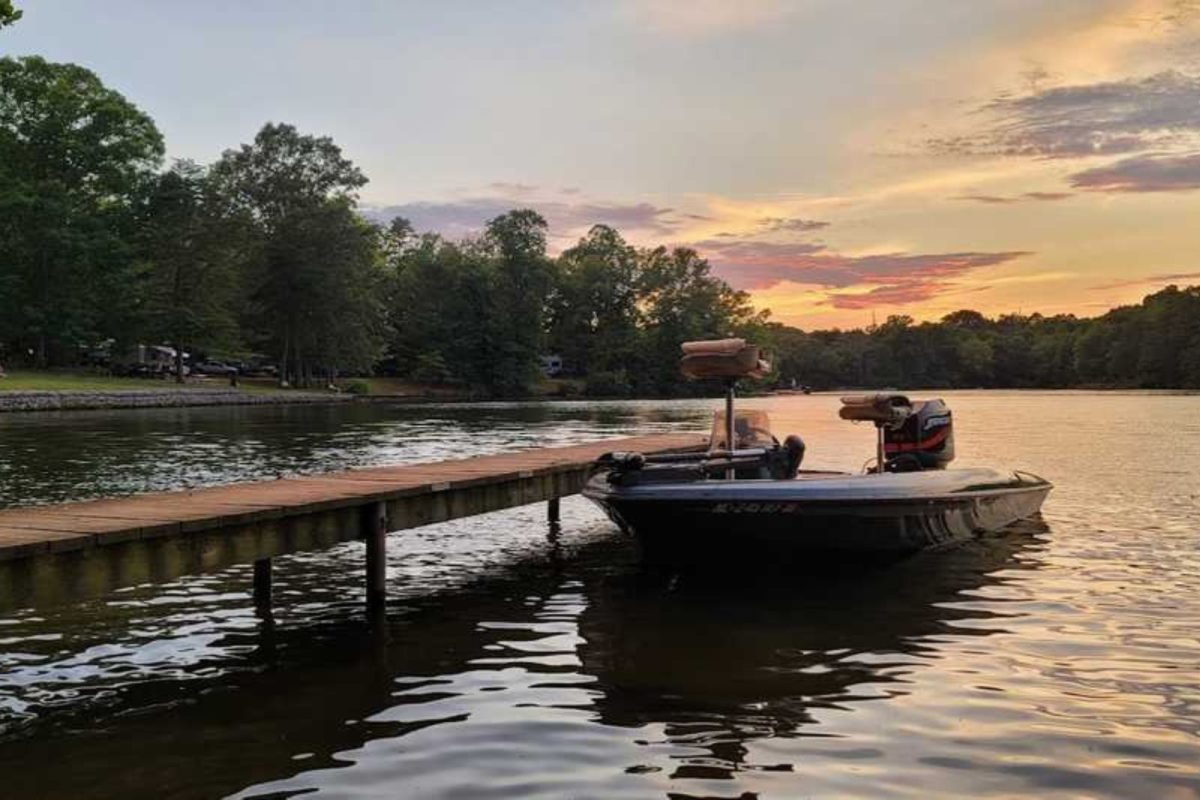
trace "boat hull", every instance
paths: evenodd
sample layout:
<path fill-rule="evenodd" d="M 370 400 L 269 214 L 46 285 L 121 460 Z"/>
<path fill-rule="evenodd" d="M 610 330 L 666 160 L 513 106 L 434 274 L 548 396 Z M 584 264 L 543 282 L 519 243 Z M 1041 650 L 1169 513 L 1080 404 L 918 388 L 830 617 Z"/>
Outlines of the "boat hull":
<path fill-rule="evenodd" d="M 623 529 L 638 536 L 651 556 L 673 560 L 750 555 L 836 555 L 898 557 L 925 549 L 949 546 L 984 532 L 998 530 L 1038 512 L 1052 485 L 1034 476 L 979 469 L 874 476 L 806 476 L 790 481 L 762 480 L 712 481 L 625 487 L 611 485 L 603 474 L 592 477 L 583 491 Z"/>

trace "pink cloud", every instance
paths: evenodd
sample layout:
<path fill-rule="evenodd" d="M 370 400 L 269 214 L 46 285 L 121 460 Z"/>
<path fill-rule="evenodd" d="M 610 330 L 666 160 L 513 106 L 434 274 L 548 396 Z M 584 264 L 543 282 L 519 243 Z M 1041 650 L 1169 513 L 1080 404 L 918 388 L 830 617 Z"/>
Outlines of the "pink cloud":
<path fill-rule="evenodd" d="M 852 287 L 870 287 L 866 292 L 834 291 L 824 303 L 839 309 L 848 310 L 913 304 L 927 301 L 938 295 L 961 290 L 953 281 L 976 269 L 1005 264 L 1028 254 L 1024 251 L 931 253 L 895 253 L 861 256 L 851 256 L 829 251 L 824 244 L 812 242 L 769 242 L 741 239 L 733 240 L 717 238 L 697 243 L 696 248 L 712 262 L 717 273 L 737 288 L 752 290 L 766 290 L 785 282 L 842 290 Z"/>
<path fill-rule="evenodd" d="M 906 285 L 879 286 L 865 293 L 833 293 L 825 303 L 841 310 L 857 310 L 875 308 L 882 306 L 905 305 L 929 300 L 946 289 L 946 284 L 938 282 L 916 282 Z"/>
<path fill-rule="evenodd" d="M 696 248 L 710 259 L 721 276 L 738 288 L 763 290 L 784 282 L 839 288 L 862 284 L 895 285 L 918 280 L 951 279 L 978 268 L 1003 264 L 1025 255 L 1026 251 L 966 252 L 927 254 L 896 253 L 862 256 L 849 256 L 828 251 L 824 245 L 815 243 L 776 243 L 770 242 L 708 240 L 697 244 Z"/>

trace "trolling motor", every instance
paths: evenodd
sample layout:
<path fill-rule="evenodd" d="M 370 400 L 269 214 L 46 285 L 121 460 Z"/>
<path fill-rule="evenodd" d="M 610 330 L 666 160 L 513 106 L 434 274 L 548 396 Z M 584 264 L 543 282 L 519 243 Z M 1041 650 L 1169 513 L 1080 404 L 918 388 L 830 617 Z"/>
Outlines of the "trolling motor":
<path fill-rule="evenodd" d="M 913 401 L 901 394 L 882 393 L 873 395 L 843 397 L 839 415 L 842 419 L 873 422 L 877 430 L 877 443 L 876 472 L 905 472 L 945 468 L 954 458 L 952 419 L 950 408 L 940 399 Z"/>

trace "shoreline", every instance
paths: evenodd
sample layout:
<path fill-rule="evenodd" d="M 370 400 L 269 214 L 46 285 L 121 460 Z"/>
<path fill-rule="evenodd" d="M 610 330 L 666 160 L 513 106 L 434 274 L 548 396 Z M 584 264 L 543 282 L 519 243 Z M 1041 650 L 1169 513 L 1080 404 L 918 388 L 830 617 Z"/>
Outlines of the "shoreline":
<path fill-rule="evenodd" d="M 669 399 L 715 399 L 719 395 L 701 395 L 677 398 L 645 397 L 602 397 L 535 395 L 527 397 L 493 398 L 448 395 L 439 393 L 362 395 L 296 391 L 269 393 L 254 393 L 230 389 L 186 389 L 72 390 L 32 390 L 0 391 L 0 414 L 85 410 L 133 410 L 137 409 L 236 406 L 399 403 L 404 404 L 442 403 L 456 404 L 525 402 L 643 401 Z M 1055 388 L 957 389 L 915 389 L 907 393 L 994 391 L 1005 392 L 1053 392 L 1197 395 L 1200 391 L 1193 389 L 1138 389 L 1122 387 L 1059 387 Z M 837 389 L 812 392 L 815 396 L 867 390 Z M 765 393 L 745 396 L 749 398 L 794 396 L 790 393 L 777 395 Z"/>
<path fill-rule="evenodd" d="M 354 401 L 354 396 L 346 394 L 329 394 L 310 392 L 282 393 L 253 393 L 229 389 L 198 389 L 67 390 L 34 390 L 0 391 L 0 414 L 47 411 L 189 407 L 338 403 Z"/>

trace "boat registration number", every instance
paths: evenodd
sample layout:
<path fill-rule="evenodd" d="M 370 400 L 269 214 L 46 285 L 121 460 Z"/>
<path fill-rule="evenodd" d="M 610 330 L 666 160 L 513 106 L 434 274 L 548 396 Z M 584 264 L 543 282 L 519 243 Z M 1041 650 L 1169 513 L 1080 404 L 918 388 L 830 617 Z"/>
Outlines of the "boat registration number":
<path fill-rule="evenodd" d="M 712 513 L 727 514 L 758 513 L 798 513 L 803 505 L 797 503 L 747 502 L 716 503 L 712 508 Z"/>

